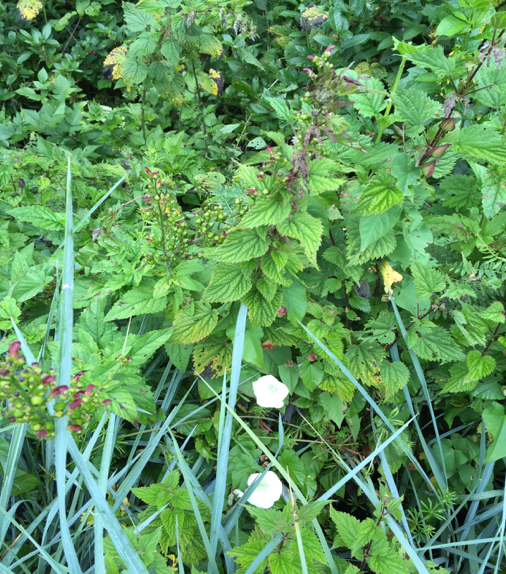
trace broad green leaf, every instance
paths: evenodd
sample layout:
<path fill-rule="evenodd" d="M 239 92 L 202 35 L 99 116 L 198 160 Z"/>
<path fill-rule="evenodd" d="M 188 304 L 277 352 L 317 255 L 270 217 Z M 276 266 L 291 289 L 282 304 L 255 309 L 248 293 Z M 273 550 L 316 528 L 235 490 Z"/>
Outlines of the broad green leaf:
<path fill-rule="evenodd" d="M 291 208 L 290 203 L 286 201 L 277 193 L 270 197 L 257 202 L 240 221 L 240 228 L 253 228 L 265 225 L 275 225 L 286 219 L 290 214 Z"/>
<path fill-rule="evenodd" d="M 12 288 L 11 295 L 20 303 L 32 298 L 39 293 L 44 290 L 45 285 L 52 280 L 51 276 L 47 276 L 41 269 L 30 271 L 18 279 Z"/>
<path fill-rule="evenodd" d="M 399 219 L 401 212 L 400 206 L 395 206 L 382 213 L 360 217 L 359 221 L 359 225 L 361 244 L 361 251 L 363 251 L 379 239 L 385 235 L 392 229 Z"/>
<path fill-rule="evenodd" d="M 253 327 L 261 326 L 266 327 L 272 324 L 282 304 L 283 295 L 281 291 L 277 291 L 276 294 L 271 301 L 267 300 L 256 288 L 252 288 L 241 300 L 248 308 L 248 315 Z"/>
<path fill-rule="evenodd" d="M 352 98 L 353 102 L 353 107 L 364 117 L 376 117 L 387 107 L 385 87 L 379 79 L 375 78 L 369 78 L 365 79 L 362 77 L 359 78 L 357 73 L 351 70 L 345 72 L 347 74 L 364 84 L 369 91 L 366 93 L 355 93 Z"/>
<path fill-rule="evenodd" d="M 362 215 L 370 215 L 382 213 L 388 210 L 395 205 L 401 203 L 404 199 L 403 194 L 396 185 L 396 180 L 392 175 L 385 171 L 375 174 L 370 180 L 368 184 L 361 194 L 359 202 L 357 207 Z"/>
<path fill-rule="evenodd" d="M 343 403 L 337 394 L 332 394 L 332 395 L 327 392 L 322 392 L 319 397 L 319 400 L 325 411 L 329 419 L 336 423 L 339 429 L 340 427 L 345 415 L 343 411 L 344 404 Z"/>
<path fill-rule="evenodd" d="M 301 322 L 306 313 L 307 307 L 307 293 L 305 287 L 297 283 L 294 283 L 288 287 L 283 287 L 283 305 L 287 310 L 287 319 L 295 325 L 297 320 Z"/>
<path fill-rule="evenodd" d="M 409 379 L 410 374 L 408 368 L 401 361 L 394 361 L 392 364 L 385 359 L 381 364 L 380 370 L 381 374 L 381 381 L 385 388 L 385 399 L 388 400 L 392 398 L 395 394 L 405 386 Z"/>
<path fill-rule="evenodd" d="M 446 281 L 444 275 L 439 271 L 428 265 L 423 264 L 416 260 L 412 260 L 411 265 L 411 270 L 415 283 L 416 296 L 421 301 L 432 298 L 434 294 L 445 289 L 446 285 Z"/>
<path fill-rule="evenodd" d="M 29 222 L 44 231 L 53 230 L 63 230 L 65 223 L 65 214 L 56 212 L 48 207 L 42 206 L 27 206 L 23 207 L 18 207 L 10 210 L 8 213 L 20 222 Z"/>
<path fill-rule="evenodd" d="M 141 32 L 145 30 L 147 26 L 150 26 L 156 23 L 153 15 L 142 12 L 138 10 L 126 12 L 124 17 L 127 28 L 132 32 Z"/>
<path fill-rule="evenodd" d="M 310 191 L 315 195 L 327 190 L 338 190 L 343 183 L 343 180 L 336 178 L 333 174 L 337 171 L 339 171 L 339 164 L 329 159 L 321 159 L 319 160 L 313 160 L 309 165 L 309 178 L 308 183 Z"/>
<path fill-rule="evenodd" d="M 266 97 L 264 99 L 271 105 L 275 113 L 280 120 L 284 123 L 291 123 L 293 120 L 292 115 L 287 105 L 286 100 L 280 98 Z"/>
<path fill-rule="evenodd" d="M 477 206 L 479 202 L 479 195 L 477 192 L 476 178 L 459 174 L 447 177 L 440 182 L 439 193 L 444 199 L 444 206 L 458 209 L 463 208 L 469 208 Z"/>
<path fill-rule="evenodd" d="M 270 245 L 270 241 L 259 236 L 256 229 L 248 229 L 244 231 L 242 229 L 230 232 L 222 245 L 216 248 L 205 250 L 204 255 L 212 260 L 223 262 L 237 263 L 260 257 L 266 253 Z"/>
<path fill-rule="evenodd" d="M 362 344 L 360 345 L 351 345 L 346 352 L 346 356 L 349 362 L 349 370 L 357 379 L 361 379 L 364 384 L 369 385 L 377 386 L 381 383 L 380 372 L 380 366 L 386 354 L 383 348 L 376 344 Z"/>
<path fill-rule="evenodd" d="M 489 167 L 482 183 L 482 196 L 483 212 L 486 217 L 490 218 L 498 214 L 499 212 L 506 203 L 506 172 L 504 169 L 500 168 Z"/>
<path fill-rule="evenodd" d="M 452 143 L 453 150 L 458 153 L 465 153 L 494 164 L 504 164 L 506 161 L 506 139 L 497 130 L 491 127 L 485 127 L 481 125 L 475 125 L 464 128 L 457 132 L 452 132 L 445 137 Z"/>
<path fill-rule="evenodd" d="M 250 279 L 246 278 L 240 266 L 236 264 L 226 263 L 219 263 L 214 267 L 209 286 L 205 290 L 203 294 L 203 300 L 209 302 L 226 302 L 235 301 L 242 298 L 251 289 L 252 285 Z"/>
<path fill-rule="evenodd" d="M 138 84 L 142 83 L 147 76 L 148 70 L 147 66 L 142 62 L 138 62 L 135 60 L 127 58 L 125 62 L 122 66 L 122 76 L 124 80 L 127 85 Z"/>
<path fill-rule="evenodd" d="M 476 381 L 492 373 L 496 365 L 495 359 L 489 355 L 483 355 L 479 350 L 472 350 L 467 355 L 467 362 L 469 373 L 469 381 Z"/>
<path fill-rule="evenodd" d="M 396 94 L 392 95 L 392 99 L 395 105 L 395 117 L 402 121 L 406 122 L 407 128 L 415 128 L 410 131 L 411 135 L 419 134 L 424 128 L 424 123 L 435 118 L 442 108 L 441 104 L 430 98 L 425 91 L 416 87 L 401 90 Z"/>
<path fill-rule="evenodd" d="M 406 53 L 406 58 L 418 66 L 428 68 L 434 71 L 435 74 L 447 76 L 452 73 L 456 66 L 456 62 L 455 57 L 447 58 L 444 53 L 444 48 L 441 46 L 431 46 L 414 53 Z"/>
<path fill-rule="evenodd" d="M 316 362 L 304 361 L 301 365 L 299 370 L 301 378 L 305 386 L 311 391 L 315 390 L 323 378 L 324 372 L 321 366 Z"/>
<path fill-rule="evenodd" d="M 162 55 L 166 58 L 171 67 L 176 67 L 178 63 L 179 57 L 181 51 L 181 47 L 177 41 L 166 38 L 162 41 L 161 51 Z"/>
<path fill-rule="evenodd" d="M 238 546 L 227 552 L 228 555 L 234 557 L 240 566 L 245 569 L 251 565 L 259 553 L 263 550 L 267 543 L 267 540 L 254 540 Z M 265 571 L 267 563 L 264 559 L 260 564 L 256 572 L 261 572 Z M 285 574 L 281 572 L 278 574 Z"/>
<path fill-rule="evenodd" d="M 174 330 L 169 341 L 173 344 L 188 344 L 197 342 L 211 334 L 217 324 L 218 318 L 218 311 L 212 308 L 207 304 L 195 301 L 194 310 L 183 310 L 178 313 L 174 320 Z"/>
<path fill-rule="evenodd" d="M 134 364 L 144 364 L 152 355 L 160 347 L 168 340 L 172 332 L 172 328 L 151 331 L 141 336 L 130 336 L 128 339 L 128 343 L 132 345 L 129 355 Z"/>
<path fill-rule="evenodd" d="M 167 297 L 153 299 L 153 286 L 142 286 L 142 285 L 125 293 L 114 305 L 105 317 L 105 321 L 118 320 L 123 319 L 142 314 L 157 313 L 166 308 L 167 304 Z"/>
<path fill-rule="evenodd" d="M 367 563 L 374 572 L 380 574 L 409 574 L 411 571 L 410 565 L 408 561 L 404 561 L 399 554 L 389 545 L 383 545 L 383 540 L 373 542 L 371 549 L 371 556 L 367 559 Z M 375 544 L 381 544 L 381 548 L 376 549 Z"/>
<path fill-rule="evenodd" d="M 282 512 L 273 508 L 267 509 L 258 508 L 251 505 L 247 505 L 246 508 L 253 517 L 257 526 L 264 532 L 269 535 L 276 534 L 278 531 L 289 530 L 291 526 Z"/>
<path fill-rule="evenodd" d="M 504 306 L 500 301 L 495 301 L 488 307 L 481 312 L 482 318 L 493 323 L 504 323 L 506 319 L 505 317 Z"/>
<path fill-rule="evenodd" d="M 294 238 L 299 240 L 309 260 L 316 266 L 316 254 L 321 242 L 323 229 L 321 221 L 313 217 L 306 212 L 299 211 L 288 219 L 282 222 L 277 226 L 279 232 L 283 235 Z"/>
<path fill-rule="evenodd" d="M 449 15 L 442 20 L 439 24 L 436 30 L 436 36 L 446 36 L 450 37 L 462 33 L 466 28 L 468 32 L 470 28 L 468 23 L 460 19 L 453 15 Z"/>
<path fill-rule="evenodd" d="M 334 546 L 343 547 L 343 546 L 350 549 L 354 547 L 359 533 L 360 524 L 360 520 L 344 512 L 338 512 L 330 505 L 330 515 L 336 527 L 338 534 L 334 541 Z"/>
<path fill-rule="evenodd" d="M 486 462 L 489 463 L 504 458 L 506 455 L 506 415 L 503 406 L 496 402 L 493 402 L 491 406 L 484 409 L 483 414 L 483 422 L 484 420 L 486 430 L 491 433 L 494 439 L 491 445 L 488 446 L 486 456 Z"/>
<path fill-rule="evenodd" d="M 178 370 L 185 372 L 188 366 L 190 357 L 191 357 L 194 346 L 193 344 L 175 344 L 167 343 L 165 346 L 166 351 L 171 361 Z"/>
<path fill-rule="evenodd" d="M 322 548 L 322 546 L 315 533 L 308 528 L 302 528 L 300 531 L 305 556 L 307 560 L 315 560 L 322 564 L 326 564 L 326 558 Z M 310 503 L 301 507 L 299 511 L 299 515 L 303 510 L 308 509 L 306 512 L 309 516 L 309 507 L 314 504 L 314 512 L 321 508 L 321 503 L 316 502 L 314 503 Z"/>
<path fill-rule="evenodd" d="M 465 356 L 460 347 L 453 339 L 447 330 L 438 326 L 423 325 L 416 329 L 410 329 L 408 332 L 408 345 L 421 360 L 434 360 L 443 363 L 463 361 Z"/>
<path fill-rule="evenodd" d="M 293 574 L 294 570 L 294 556 L 286 552 L 271 552 L 268 558 L 269 570 L 271 574 Z M 256 570 L 259 572 L 265 570 Z M 298 562 L 300 563 L 300 559 Z"/>

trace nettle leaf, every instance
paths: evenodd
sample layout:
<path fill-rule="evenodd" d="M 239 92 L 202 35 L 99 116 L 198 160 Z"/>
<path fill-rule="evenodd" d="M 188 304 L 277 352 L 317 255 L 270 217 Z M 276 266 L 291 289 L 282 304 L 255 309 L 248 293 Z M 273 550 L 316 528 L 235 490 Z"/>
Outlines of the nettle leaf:
<path fill-rule="evenodd" d="M 504 305 L 499 301 L 494 301 L 488 308 L 484 309 L 481 313 L 482 318 L 493 323 L 505 323 L 506 319 L 504 311 Z"/>
<path fill-rule="evenodd" d="M 230 232 L 222 246 L 212 249 L 208 249 L 204 251 L 204 255 L 212 260 L 223 262 L 237 263 L 260 257 L 266 253 L 270 245 L 270 240 L 261 238 L 255 229 L 241 230 L 243 229 Z"/>
<path fill-rule="evenodd" d="M 157 313 L 164 310 L 167 305 L 167 297 L 155 299 L 153 293 L 153 285 L 142 285 L 125 293 L 114 305 L 105 317 L 105 321 L 124 319 L 141 314 Z"/>
<path fill-rule="evenodd" d="M 170 66 L 175 67 L 177 66 L 179 60 L 179 56 L 181 52 L 181 47 L 176 40 L 172 40 L 165 38 L 162 43 L 161 50 L 162 55 L 164 56 L 170 65 Z"/>
<path fill-rule="evenodd" d="M 415 283 L 415 289 L 418 300 L 422 301 L 431 298 L 433 294 L 444 290 L 446 286 L 446 280 L 444 275 L 436 269 L 427 265 L 423 264 L 416 260 L 412 260 L 411 265 L 411 270 Z"/>
<path fill-rule="evenodd" d="M 336 527 L 338 534 L 334 541 L 334 547 L 345 547 L 350 549 L 354 547 L 359 534 L 360 520 L 344 512 L 337 511 L 330 505 L 330 516 Z"/>
<path fill-rule="evenodd" d="M 444 200 L 444 206 L 458 209 L 463 208 L 469 208 L 476 207 L 479 203 L 479 195 L 477 191 L 476 178 L 459 174 L 447 177 L 441 181 L 439 189 L 439 194 Z M 506 198 L 506 189 L 505 191 L 505 200 Z"/>
<path fill-rule="evenodd" d="M 483 355 L 479 350 L 472 350 L 467 355 L 468 377 L 469 381 L 476 381 L 492 373 L 496 365 L 495 359 L 489 355 Z"/>
<path fill-rule="evenodd" d="M 42 206 L 32 206 L 18 207 L 11 210 L 7 213 L 19 221 L 24 222 L 28 222 L 46 231 L 51 230 L 63 230 L 65 223 L 65 214 L 56 212 L 48 207 Z"/>
<path fill-rule="evenodd" d="M 308 185 L 312 195 L 316 195 L 324 191 L 331 190 L 338 190 L 344 181 L 333 176 L 333 174 L 339 170 L 339 164 L 329 159 L 323 159 L 319 160 L 313 160 L 309 165 L 309 174 Z"/>
<path fill-rule="evenodd" d="M 245 276 L 241 267 L 236 264 L 224 263 L 219 263 L 214 267 L 209 285 L 205 290 L 203 294 L 203 301 L 212 302 L 229 302 L 241 299 L 252 288 L 252 282 Z"/>
<path fill-rule="evenodd" d="M 423 325 L 416 330 L 411 328 L 408 332 L 408 344 L 411 350 L 422 360 L 434 360 L 443 363 L 463 361 L 465 356 L 461 349 L 448 332 L 442 327 L 437 326 Z"/>
<path fill-rule="evenodd" d="M 465 153 L 494 164 L 504 164 L 506 161 L 506 139 L 495 129 L 491 127 L 485 127 L 481 125 L 474 125 L 448 134 L 445 139 L 451 142 L 454 151 L 458 153 Z"/>
<path fill-rule="evenodd" d="M 323 228 L 321 221 L 313 217 L 307 212 L 300 211 L 278 225 L 278 231 L 283 235 L 294 238 L 299 240 L 309 260 L 316 266 L 316 254 L 321 243 Z"/>
<path fill-rule="evenodd" d="M 283 199 L 278 192 L 268 198 L 256 203 L 240 221 L 240 228 L 253 228 L 265 225 L 275 225 L 286 219 L 290 214 L 291 208 L 290 203 Z"/>
<path fill-rule="evenodd" d="M 282 306 L 283 294 L 281 291 L 277 291 L 271 301 L 267 300 L 258 289 L 254 288 L 242 298 L 242 302 L 248 307 L 248 315 L 252 325 L 254 328 L 259 326 L 266 327 L 270 326 L 274 321 L 281 306 Z"/>
<path fill-rule="evenodd" d="M 421 67 L 432 69 L 436 75 L 450 75 L 455 69 L 456 65 L 456 61 L 455 57 L 447 58 L 444 53 L 444 48 L 441 46 L 431 46 L 416 53 L 407 53 L 406 55 L 407 59 Z"/>
<path fill-rule="evenodd" d="M 498 214 L 501 209 L 506 205 L 506 172 L 503 173 L 504 169 L 490 167 L 487 171 L 487 173 L 483 179 L 482 188 L 482 196 L 483 212 L 486 217 L 490 218 Z"/>
<path fill-rule="evenodd" d="M 360 217 L 359 222 L 359 227 L 361 243 L 360 251 L 363 251 L 379 239 L 385 235 L 392 229 L 399 219 L 401 212 L 401 206 L 395 206 L 382 213 Z"/>
<path fill-rule="evenodd" d="M 145 30 L 147 26 L 150 26 L 156 23 L 153 15 L 137 10 L 133 11 L 134 10 L 126 12 L 124 17 L 127 28 L 132 32 L 141 32 Z"/>
<path fill-rule="evenodd" d="M 376 78 L 358 78 L 358 74 L 351 70 L 347 70 L 346 74 L 360 81 L 370 91 L 366 93 L 353 93 L 353 107 L 364 117 L 374 117 L 380 114 L 387 106 L 385 88 L 380 80 Z"/>
<path fill-rule="evenodd" d="M 392 99 L 395 105 L 395 117 L 402 121 L 406 122 L 407 128 L 416 128 L 410 132 L 413 135 L 419 134 L 423 129 L 423 124 L 428 121 L 435 118 L 442 112 L 442 108 L 441 104 L 430 98 L 422 89 L 414 87 L 401 90 L 399 93 L 392 95 Z"/>
<path fill-rule="evenodd" d="M 372 542 L 370 551 L 372 555 L 367 559 L 367 563 L 373 571 L 379 574 L 410 574 L 409 562 L 403 560 L 401 556 L 383 539 Z"/>
<path fill-rule="evenodd" d="M 187 344 L 197 342 L 211 334 L 215 327 L 218 321 L 218 311 L 212 308 L 207 304 L 195 301 L 194 310 L 184 310 L 179 312 L 174 319 L 174 330 L 169 340 L 171 344 Z"/>
<path fill-rule="evenodd" d="M 189 361 L 193 351 L 194 345 L 192 344 L 174 344 L 168 343 L 165 345 L 165 349 L 171 361 L 178 370 L 184 373 L 188 366 Z"/>
<path fill-rule="evenodd" d="M 396 180 L 392 175 L 385 171 L 375 175 L 370 179 L 368 184 L 361 194 L 357 209 L 364 215 L 369 215 L 383 213 L 395 205 L 401 203 L 404 199 L 403 193 L 396 185 Z"/>
<path fill-rule="evenodd" d="M 250 189 L 255 189 L 259 190 L 263 185 L 257 176 L 259 171 L 255 168 L 250 166 L 240 164 L 237 168 L 237 172 L 240 177 L 241 182 L 245 188 Z"/>
<path fill-rule="evenodd" d="M 386 354 L 385 350 L 377 344 L 363 344 L 359 345 L 351 345 L 347 350 L 345 355 L 349 362 L 349 369 L 355 378 L 362 380 L 363 384 L 377 386 L 381 383 L 380 372 L 380 366 L 385 358 Z"/>
<path fill-rule="evenodd" d="M 143 82 L 147 76 L 148 72 L 148 68 L 144 62 L 138 62 L 131 58 L 127 58 L 124 63 L 122 67 L 122 76 L 124 80 L 127 85 L 139 84 Z"/>
<path fill-rule="evenodd" d="M 264 99 L 271 105 L 275 113 L 280 120 L 284 123 L 292 123 L 293 121 L 292 115 L 287 105 L 286 100 L 280 98 L 266 97 Z"/>
<path fill-rule="evenodd" d="M 409 379 L 410 374 L 408 368 L 401 361 L 395 361 L 391 364 L 385 359 L 381 364 L 381 381 L 385 388 L 385 399 L 387 400 L 391 399 L 394 395 L 406 385 Z"/>

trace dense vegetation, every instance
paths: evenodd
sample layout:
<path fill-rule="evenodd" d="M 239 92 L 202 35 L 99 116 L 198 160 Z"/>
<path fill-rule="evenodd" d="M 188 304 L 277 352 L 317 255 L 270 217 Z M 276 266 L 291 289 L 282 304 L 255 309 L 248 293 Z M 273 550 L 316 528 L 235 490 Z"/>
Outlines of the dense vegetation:
<path fill-rule="evenodd" d="M 264 573 L 401 574 L 451 571 L 472 574 L 505 571 L 506 333 L 504 303 L 506 292 L 506 10 L 492 0 L 323 0 L 318 5 L 290 0 L 141 0 L 136 4 L 111 0 L 29 0 L 0 4 L 0 395 L 3 404 L 0 431 L 0 572 L 23 573 Z"/>

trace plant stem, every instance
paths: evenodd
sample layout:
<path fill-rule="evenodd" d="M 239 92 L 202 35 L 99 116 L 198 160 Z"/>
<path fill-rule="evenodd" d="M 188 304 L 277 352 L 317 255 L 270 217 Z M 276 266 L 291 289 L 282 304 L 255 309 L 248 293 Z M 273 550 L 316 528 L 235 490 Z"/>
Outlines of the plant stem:
<path fill-rule="evenodd" d="M 141 104 L 142 118 L 141 120 L 144 142 L 146 145 L 146 138 L 145 117 L 145 96 L 146 90 L 144 89 L 143 91 Z"/>
<path fill-rule="evenodd" d="M 397 90 L 406 61 L 406 57 L 403 57 L 401 62 L 395 82 L 390 95 L 391 96 L 395 94 Z M 389 101 L 383 117 L 385 127 L 386 127 L 386 119 L 388 118 L 393 103 L 390 97 L 390 101 Z M 376 143 L 380 142 L 383 133 L 385 128 L 381 127 L 376 140 Z"/>
<path fill-rule="evenodd" d="M 196 73 L 195 66 L 192 59 L 192 66 L 193 74 L 195 81 L 198 98 L 198 102 L 200 111 L 202 116 L 202 121 L 204 137 L 205 144 L 206 150 L 206 154 L 208 157 L 209 153 L 207 143 L 207 132 L 205 123 L 205 119 L 202 107 L 202 102 L 201 98 L 200 89 Z"/>

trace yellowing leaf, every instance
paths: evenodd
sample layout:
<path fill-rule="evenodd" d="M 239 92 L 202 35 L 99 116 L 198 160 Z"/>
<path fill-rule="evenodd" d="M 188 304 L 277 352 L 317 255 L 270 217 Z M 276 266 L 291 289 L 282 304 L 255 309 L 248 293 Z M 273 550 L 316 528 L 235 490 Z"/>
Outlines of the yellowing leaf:
<path fill-rule="evenodd" d="M 20 0 L 17 5 L 17 7 L 23 20 L 28 21 L 33 20 L 37 16 L 39 12 L 42 7 L 42 2 L 39 0 L 25 0 L 27 1 Z"/>
<path fill-rule="evenodd" d="M 385 287 L 385 293 L 389 296 L 389 290 L 393 291 L 392 287 L 393 283 L 398 283 L 404 279 L 402 275 L 394 270 L 388 262 L 384 262 L 380 264 L 379 268 L 383 278 Z"/>

